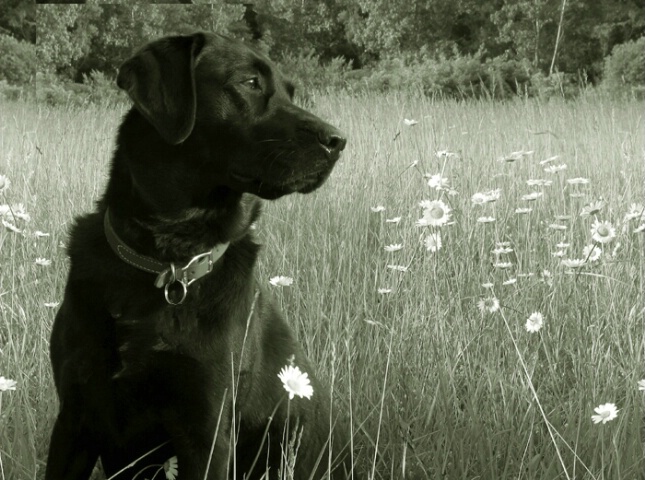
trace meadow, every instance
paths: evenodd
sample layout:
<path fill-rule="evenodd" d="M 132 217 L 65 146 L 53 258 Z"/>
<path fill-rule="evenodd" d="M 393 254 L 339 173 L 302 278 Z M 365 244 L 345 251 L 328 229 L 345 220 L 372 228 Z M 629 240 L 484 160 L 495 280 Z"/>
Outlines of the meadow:
<path fill-rule="evenodd" d="M 352 424 L 355 434 L 356 460 L 370 479 L 539 479 L 636 480 L 644 478 L 643 432 L 643 329 L 645 272 L 644 115 L 642 103 L 583 97 L 575 101 L 446 102 L 401 95 L 352 97 L 342 94 L 312 96 L 312 110 L 349 134 L 348 146 L 327 184 L 311 196 L 295 195 L 266 204 L 256 232 L 263 246 L 258 274 L 263 281 L 280 274 L 294 278 L 291 286 L 270 288 Z M 4 222 L 0 234 L 0 376 L 16 381 L 15 389 L 0 384 L 0 480 L 41 478 L 51 429 L 58 408 L 48 358 L 48 335 L 64 288 L 67 266 L 64 246 L 72 217 L 93 207 L 104 186 L 115 133 L 123 108 L 70 109 L 9 103 L 0 105 L 0 173 L 12 182 L 0 192 L 0 215 Z M 600 414 L 600 423 L 593 422 L 594 409 L 611 402 L 619 411 Z"/>

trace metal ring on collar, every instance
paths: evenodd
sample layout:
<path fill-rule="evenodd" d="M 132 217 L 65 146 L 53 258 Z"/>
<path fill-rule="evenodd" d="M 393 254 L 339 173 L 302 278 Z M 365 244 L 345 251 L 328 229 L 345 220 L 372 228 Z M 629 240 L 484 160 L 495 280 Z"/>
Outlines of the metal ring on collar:
<path fill-rule="evenodd" d="M 185 300 L 187 296 L 187 284 L 183 278 L 177 279 L 176 273 L 176 269 L 174 263 L 171 263 L 171 277 L 169 281 L 165 284 L 164 289 L 164 295 L 166 300 L 168 304 L 173 305 L 178 305 L 182 304 Z M 175 302 L 170 299 L 169 292 L 169 286 L 175 283 L 179 283 L 182 287 L 182 295 L 178 302 Z"/>

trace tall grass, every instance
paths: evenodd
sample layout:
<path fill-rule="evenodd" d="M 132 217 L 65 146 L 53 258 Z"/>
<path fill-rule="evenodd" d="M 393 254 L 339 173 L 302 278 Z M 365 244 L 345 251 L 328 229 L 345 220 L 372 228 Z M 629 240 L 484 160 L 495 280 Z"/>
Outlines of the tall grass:
<path fill-rule="evenodd" d="M 636 384 L 643 376 L 643 233 L 632 233 L 643 220 L 623 221 L 631 203 L 643 204 L 644 150 L 642 105 L 583 98 L 575 102 L 441 103 L 399 95 L 357 98 L 328 95 L 315 98 L 314 110 L 348 133 L 349 145 L 327 184 L 313 195 L 294 195 L 268 204 L 256 230 L 264 247 L 258 271 L 263 282 L 280 273 L 295 278 L 293 286 L 274 290 L 283 311 L 334 392 L 335 400 L 353 420 L 357 461 L 370 478 L 523 479 L 642 479 L 645 465 L 641 440 L 643 396 Z M 32 220 L 15 222 L 25 233 L 0 230 L 0 374 L 18 381 L 17 390 L 0 393 L 0 478 L 37 478 L 43 469 L 49 434 L 57 408 L 47 353 L 49 332 L 56 309 L 43 306 L 62 297 L 67 264 L 62 248 L 71 217 L 91 208 L 103 185 L 121 111 L 48 109 L 8 103 L 1 108 L 0 173 L 13 181 L 0 203 L 23 203 Z M 617 227 L 617 238 L 603 246 L 602 258 L 572 273 L 552 254 L 566 241 L 565 258 L 581 258 L 583 247 L 592 243 L 590 228 L 596 217 Z M 422 214 L 419 201 L 440 199 L 451 207 L 453 224 L 439 228 L 444 246 L 433 254 L 421 242 L 431 229 L 414 226 Z M 620 409 L 617 419 L 599 426 L 590 421 L 595 407 L 611 401 Z M 511 242 L 510 269 L 495 269 L 492 251 L 499 241 Z M 472 194 L 501 188 L 501 199 L 485 205 L 472 205 Z M 430 189 L 425 174 L 441 174 L 450 181 L 451 192 Z M 535 310 L 544 314 L 544 327 L 537 333 L 528 333 L 523 324 Z M 546 174 L 540 161 L 557 154 L 567 170 Z M 480 313 L 477 301 L 494 295 L 502 305 L 496 313 Z M 604 206 L 594 217 L 579 216 L 583 206 L 602 199 Z M 499 162 L 499 158 L 519 149 L 534 152 L 514 162 Z M 552 179 L 552 186 L 528 187 L 527 179 Z M 545 193 L 533 203 L 520 197 L 534 189 Z M 589 185 L 569 185 L 566 178 L 588 177 Z M 49 267 L 34 264 L 38 256 L 53 260 Z M 398 252 L 385 252 L 388 244 L 403 244 Z M 530 214 L 515 214 L 517 207 L 533 207 Z M 496 218 L 491 224 L 476 222 L 482 215 Z M 435 153 L 444 150 L 458 154 L 447 158 Z M 34 230 L 50 233 L 49 237 L 35 238 Z M 389 269 L 388 265 L 407 266 L 406 272 Z M 408 127 L 402 119 L 417 119 L 418 124 Z M 387 210 L 371 212 L 377 204 Z M 385 221 L 400 216 L 398 224 Z"/>

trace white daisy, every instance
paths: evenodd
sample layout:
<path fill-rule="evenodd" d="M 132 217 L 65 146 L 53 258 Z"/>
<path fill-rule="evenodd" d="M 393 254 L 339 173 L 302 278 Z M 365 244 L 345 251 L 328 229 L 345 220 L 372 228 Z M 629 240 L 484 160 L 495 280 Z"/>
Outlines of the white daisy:
<path fill-rule="evenodd" d="M 543 270 L 540 274 L 540 281 L 542 281 L 551 287 L 553 284 L 553 278 L 551 272 L 548 270 Z"/>
<path fill-rule="evenodd" d="M 568 169 L 566 164 L 561 164 L 559 165 L 551 165 L 544 168 L 544 171 L 548 173 L 554 173 Z"/>
<path fill-rule="evenodd" d="M 164 473 L 165 473 L 166 480 L 176 480 L 178 473 L 178 460 L 176 456 L 174 456 L 169 459 L 163 464 Z"/>
<path fill-rule="evenodd" d="M 500 305 L 498 299 L 494 297 L 489 297 L 480 300 L 477 305 L 482 314 L 487 312 L 493 313 L 499 309 Z"/>
<path fill-rule="evenodd" d="M 459 154 L 455 152 L 451 152 L 447 150 L 440 150 L 435 152 L 435 156 L 438 158 L 459 158 Z"/>
<path fill-rule="evenodd" d="M 22 233 L 22 230 L 20 229 L 12 223 L 4 220 L 3 218 L 1 221 L 1 222 L 4 227 L 9 230 L 15 233 Z"/>
<path fill-rule="evenodd" d="M 539 162 L 540 165 L 542 165 L 550 163 L 560 158 L 559 154 L 554 156 L 552 156 Z"/>
<path fill-rule="evenodd" d="M 400 272 L 405 272 L 409 269 L 408 268 L 407 266 L 397 265 L 387 265 L 387 267 L 388 269 Z"/>
<path fill-rule="evenodd" d="M 575 178 L 567 179 L 566 182 L 571 185 L 585 185 L 590 183 L 589 179 L 580 177 Z"/>
<path fill-rule="evenodd" d="M 9 391 L 13 390 L 14 391 L 16 390 L 17 382 L 14 380 L 8 379 L 3 376 L 0 376 L 0 392 Z"/>
<path fill-rule="evenodd" d="M 471 197 L 471 201 L 473 204 L 480 205 L 497 201 L 501 196 L 501 189 L 494 189 L 484 192 L 477 192 Z"/>
<path fill-rule="evenodd" d="M 531 212 L 532 210 L 532 208 L 516 208 L 515 213 L 518 214 L 527 214 Z"/>
<path fill-rule="evenodd" d="M 593 262 L 597 261 L 600 257 L 602 253 L 602 249 L 597 245 L 591 244 L 584 247 L 582 253 L 582 257 L 588 261 Z"/>
<path fill-rule="evenodd" d="M 488 197 L 485 193 L 481 192 L 476 192 L 478 193 L 473 194 L 471 198 L 471 202 L 476 205 L 482 205 L 488 202 Z"/>
<path fill-rule="evenodd" d="M 426 225 L 437 226 L 442 226 L 448 223 L 451 217 L 451 210 L 445 203 L 440 200 L 425 200 L 419 203 L 424 210 L 423 217 L 418 221 Z"/>
<path fill-rule="evenodd" d="M 310 383 L 307 372 L 302 373 L 297 366 L 288 365 L 284 367 L 278 375 L 283 384 L 283 386 L 289 395 L 289 400 L 293 399 L 296 395 L 300 397 L 309 399 L 313 394 L 313 388 Z"/>
<path fill-rule="evenodd" d="M 526 330 L 531 333 L 538 332 L 542 328 L 543 324 L 543 318 L 542 314 L 538 312 L 533 312 L 527 320 L 525 326 Z"/>
<path fill-rule="evenodd" d="M 583 207 L 581 211 L 580 216 L 589 216 L 598 214 L 602 209 L 605 205 L 603 201 L 596 201 L 598 202 L 593 202 Z"/>
<path fill-rule="evenodd" d="M 293 283 L 293 278 L 286 276 L 275 276 L 275 277 L 270 278 L 269 283 L 274 286 L 282 286 L 280 287 L 291 286 Z"/>
<path fill-rule="evenodd" d="M 504 162 L 511 163 L 516 161 L 533 154 L 535 152 L 533 151 L 529 151 L 522 150 L 518 151 L 512 152 L 511 153 L 498 159 L 500 162 Z"/>
<path fill-rule="evenodd" d="M 584 259 L 564 259 L 560 262 L 564 267 L 575 269 L 583 267 L 586 263 Z"/>
<path fill-rule="evenodd" d="M 628 211 L 625 216 L 624 221 L 631 221 L 631 220 L 644 218 L 645 214 L 645 207 L 640 204 L 633 203 Z"/>
<path fill-rule="evenodd" d="M 602 423 L 604 424 L 616 418 L 619 411 L 614 403 L 607 403 L 599 406 L 594 409 L 597 415 L 592 415 L 592 420 L 595 424 Z"/>
<path fill-rule="evenodd" d="M 524 195 L 520 198 L 525 201 L 534 201 L 543 196 L 543 192 L 534 191 Z"/>
<path fill-rule="evenodd" d="M 592 224 L 591 231 L 593 240 L 600 243 L 608 243 L 612 241 L 616 236 L 616 231 L 610 222 L 604 221 L 603 223 L 597 220 Z"/>
<path fill-rule="evenodd" d="M 386 246 L 385 245 L 384 250 L 387 252 L 395 252 L 400 251 L 403 247 L 403 245 L 401 244 L 391 244 Z"/>
<path fill-rule="evenodd" d="M 0 175 L 0 194 L 6 192 L 9 188 L 11 184 L 9 178 L 4 175 Z"/>
<path fill-rule="evenodd" d="M 439 232 L 435 232 L 427 236 L 424 240 L 424 244 L 427 250 L 431 252 L 436 252 L 442 248 L 442 241 L 441 236 Z"/>
<path fill-rule="evenodd" d="M 551 186 L 553 182 L 552 180 L 544 179 L 530 179 L 526 181 L 526 182 L 528 186 Z"/>
<path fill-rule="evenodd" d="M 26 222 L 30 222 L 32 217 L 28 214 L 25 208 L 23 203 L 19 203 L 11 205 L 11 212 L 14 218 L 14 219 L 18 219 L 22 220 Z"/>
<path fill-rule="evenodd" d="M 429 187 L 433 188 L 437 190 L 443 190 L 448 188 L 448 179 L 444 177 L 440 174 L 434 174 L 436 175 L 431 175 L 427 183 Z"/>
<path fill-rule="evenodd" d="M 553 223 L 555 224 L 549 224 L 549 226 L 548 226 L 550 229 L 562 231 L 567 230 L 567 226 L 565 225 L 557 224 Z"/>

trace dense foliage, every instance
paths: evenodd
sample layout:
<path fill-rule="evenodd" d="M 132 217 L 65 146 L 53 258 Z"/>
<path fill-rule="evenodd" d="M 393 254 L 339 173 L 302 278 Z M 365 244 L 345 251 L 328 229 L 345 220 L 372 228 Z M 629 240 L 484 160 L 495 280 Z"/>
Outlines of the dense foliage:
<path fill-rule="evenodd" d="M 195 5 L 153 5 L 143 0 L 134 4 L 118 0 L 107 5 L 98 0 L 89 0 L 83 5 L 32 5 L 30 0 L 0 0 L 0 26 L 1 42 L 0 80 L 22 85 L 26 80 L 27 62 L 45 78 L 81 82 L 95 71 L 112 78 L 121 60 L 136 46 L 161 35 L 205 29 L 247 39 L 260 37 L 260 46 L 292 71 L 317 74 L 297 77 L 318 87 L 380 90 L 406 88 L 432 95 L 455 97 L 504 97 L 510 94 L 539 94 L 551 91 L 564 92 L 599 83 L 606 68 L 608 85 L 641 89 L 645 80 L 639 70 L 638 41 L 645 33 L 645 4 L 640 0 L 457 0 L 324 0 L 320 1 L 256 0 L 251 8 L 240 0 L 194 0 Z M 36 44 L 39 54 L 36 64 L 27 57 L 33 54 L 26 43 Z"/>
<path fill-rule="evenodd" d="M 609 56 L 605 59 L 605 82 L 608 88 L 616 90 L 638 88 L 643 89 L 645 80 L 645 37 L 642 37 L 636 41 L 631 41 L 624 44 L 617 45 Z"/>

